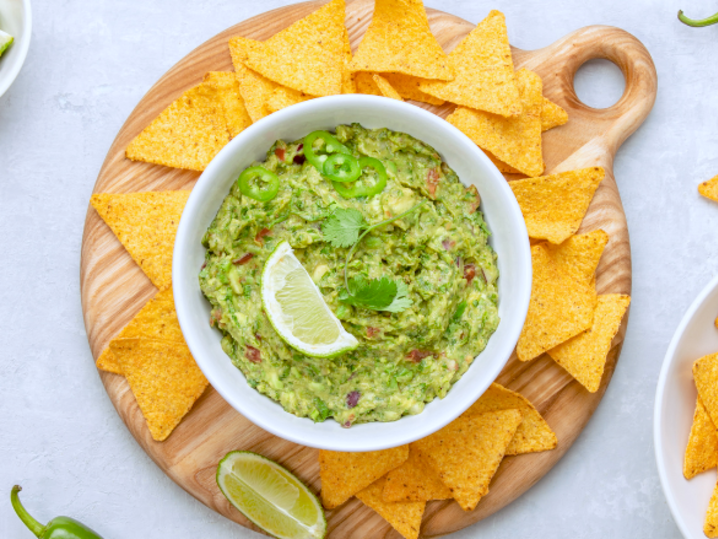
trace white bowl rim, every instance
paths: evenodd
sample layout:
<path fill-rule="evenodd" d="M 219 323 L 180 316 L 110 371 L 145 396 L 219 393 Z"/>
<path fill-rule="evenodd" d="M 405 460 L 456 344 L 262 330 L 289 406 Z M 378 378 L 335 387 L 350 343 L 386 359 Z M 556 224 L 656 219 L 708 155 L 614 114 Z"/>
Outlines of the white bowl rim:
<path fill-rule="evenodd" d="M 682 513 L 679 509 L 677 501 L 670 487 L 668 472 L 665 465 L 666 461 L 662 440 L 663 428 L 661 418 L 664 405 L 664 395 L 670 369 L 676 358 L 677 347 L 683 335 L 698 311 L 711 294 L 718 286 L 718 275 L 716 275 L 703 289 L 694 300 L 682 318 L 671 340 L 664 358 L 657 385 L 654 409 L 654 451 L 661 484 L 664 494 L 674 519 L 683 536 L 687 538 L 691 538 L 691 533 Z"/>
<path fill-rule="evenodd" d="M 206 168 L 192 190 L 178 228 L 173 259 L 173 285 L 178 319 L 191 352 L 210 383 L 230 405 L 257 426 L 284 439 L 306 446 L 337 451 L 370 451 L 399 446 L 427 436 L 447 425 L 467 409 L 489 386 L 498 376 L 510 357 L 520 334 L 528 310 L 532 281 L 532 271 L 530 246 L 522 214 L 508 182 L 484 153 L 464 134 L 455 127 L 429 111 L 404 102 L 376 96 L 349 94 L 314 99 L 280 110 L 251 125 L 224 147 Z M 502 194 L 512 223 L 520 229 L 516 237 L 520 277 L 515 280 L 517 310 L 524 314 L 520 319 L 502 320 L 499 327 L 509 325 L 507 343 L 500 350 L 505 358 L 502 362 L 496 361 L 492 369 L 484 374 L 489 383 L 471 399 L 465 397 L 451 408 L 447 407 L 440 421 L 423 421 L 416 424 L 412 435 L 400 437 L 392 432 L 392 426 L 403 420 L 422 416 L 403 416 L 395 422 L 378 422 L 357 424 L 348 430 L 333 422 L 342 433 L 354 433 L 338 441 L 337 435 L 329 441 L 307 431 L 311 430 L 312 420 L 289 415 L 308 424 L 298 432 L 287 432 L 277 427 L 248 405 L 243 405 L 242 400 L 223 384 L 221 379 L 206 362 L 194 333 L 195 329 L 189 322 L 188 302 L 179 283 L 185 280 L 183 259 L 186 248 L 184 238 L 190 234 L 191 224 L 186 216 L 195 214 L 201 205 L 201 201 L 211 189 L 210 184 L 215 169 L 221 161 L 231 154 L 257 131 L 270 129 L 293 117 L 332 105 L 332 104 L 348 106 L 354 104 L 404 108 L 404 113 L 409 113 L 451 132 L 465 143 L 467 151 L 474 151 L 477 158 L 483 160 Z M 362 430 L 363 437 L 359 438 L 358 430 L 371 428 L 382 433 L 381 437 Z M 443 399 L 436 399 L 427 405 L 447 401 L 452 391 Z M 279 406 L 276 402 L 263 395 L 262 397 Z M 464 380 L 465 375 L 452 388 Z"/>
<path fill-rule="evenodd" d="M 0 98 L 9 89 L 19 74 L 25 62 L 28 52 L 32 35 L 32 12 L 30 0 L 22 0 L 24 12 L 23 27 L 23 37 L 21 43 L 14 42 L 12 47 L 19 46 L 20 50 L 19 60 L 15 64 L 11 70 L 5 76 L 4 82 L 0 81 Z"/>

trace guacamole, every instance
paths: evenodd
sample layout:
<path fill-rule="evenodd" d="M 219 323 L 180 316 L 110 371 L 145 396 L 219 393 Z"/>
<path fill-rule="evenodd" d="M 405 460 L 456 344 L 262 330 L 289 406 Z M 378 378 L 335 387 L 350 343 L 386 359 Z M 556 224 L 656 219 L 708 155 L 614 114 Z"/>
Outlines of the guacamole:
<path fill-rule="evenodd" d="M 290 143 L 279 140 L 270 149 L 262 166 L 280 179 L 274 198 L 262 201 L 244 195 L 236 181 L 202 240 L 207 250 L 205 264 L 199 274 L 200 287 L 212 306 L 210 323 L 223 333 L 222 348 L 253 388 L 279 402 L 289 413 L 319 421 L 332 417 L 345 427 L 368 421 L 394 421 L 406 414 L 417 414 L 436 397 L 443 398 L 483 349 L 499 324 L 496 255 L 487 242 L 489 232 L 479 208 L 480 198 L 474 187 L 466 188 L 433 148 L 407 134 L 353 124 L 336 127 L 336 138 L 357 158 L 367 156 L 380 160 L 386 168 L 387 184 L 378 195 L 344 198 L 305 156 L 302 140 Z M 276 332 L 262 309 L 260 282 L 263 265 L 277 245 L 286 239 L 345 329 L 358 339 L 359 347 L 334 358 L 311 358 L 289 347 Z M 345 291 L 344 264 L 349 248 L 335 248 L 323 238 L 322 222 L 338 208 L 355 208 L 370 225 L 402 213 L 424 199 L 428 201 L 407 216 L 371 231 L 356 247 L 347 272 L 373 280 L 385 276 L 405 282 L 411 306 L 395 313 L 354 306 L 340 300 Z"/>

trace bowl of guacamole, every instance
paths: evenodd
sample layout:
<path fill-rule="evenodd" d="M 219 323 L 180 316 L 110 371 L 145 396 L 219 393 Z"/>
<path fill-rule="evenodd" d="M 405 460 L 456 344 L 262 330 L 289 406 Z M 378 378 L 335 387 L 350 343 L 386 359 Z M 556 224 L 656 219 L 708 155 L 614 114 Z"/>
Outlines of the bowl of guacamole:
<path fill-rule="evenodd" d="M 531 285 L 530 249 L 522 214 L 503 176 L 470 140 L 443 119 L 411 105 L 379 97 L 351 95 L 316 99 L 278 112 L 255 124 L 230 142 L 205 170 L 191 194 L 178 229 L 173 266 L 173 284 L 179 321 L 193 355 L 210 382 L 235 409 L 266 430 L 303 445 L 343 451 L 370 451 L 410 442 L 438 430 L 466 410 L 495 379 L 514 349 L 528 308 Z M 289 345 L 274 328 L 262 305 L 261 270 L 276 246 L 287 241 L 333 314 L 358 343 L 352 349 L 331 357 L 315 357 Z M 357 243 L 336 241 L 353 218 L 369 231 Z M 313 149 L 323 146 L 342 149 L 329 156 L 337 168 L 325 168 Z M 241 181 L 248 170 L 261 175 L 263 190 Z M 393 283 L 392 297 L 378 299 L 381 280 Z"/>

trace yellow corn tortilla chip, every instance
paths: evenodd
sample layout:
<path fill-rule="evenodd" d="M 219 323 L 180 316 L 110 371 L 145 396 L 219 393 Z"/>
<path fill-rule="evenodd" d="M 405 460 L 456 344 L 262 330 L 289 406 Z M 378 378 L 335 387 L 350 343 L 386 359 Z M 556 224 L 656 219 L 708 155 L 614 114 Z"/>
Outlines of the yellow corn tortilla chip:
<path fill-rule="evenodd" d="M 568 114 L 563 108 L 544 97 L 543 96 L 541 114 L 541 130 L 544 132 L 558 126 L 563 125 L 568 122 Z"/>
<path fill-rule="evenodd" d="M 216 154 L 229 142 L 230 138 L 219 89 L 215 84 L 201 83 L 185 92 L 159 115 L 138 135 L 132 140 L 126 149 L 125 154 L 128 159 L 190 170 L 203 171 Z"/>
<path fill-rule="evenodd" d="M 698 395 L 692 425 L 684 459 L 684 467 L 683 472 L 686 479 L 690 479 L 701 473 L 718 466 L 718 431 L 709 416 L 699 396 Z"/>
<path fill-rule="evenodd" d="M 389 73 L 397 73 L 434 80 L 452 80 L 454 75 L 446 55 L 431 32 L 422 0 L 376 0 L 373 17 L 350 65 L 351 71 L 359 71 Z"/>
<path fill-rule="evenodd" d="M 484 149 L 484 152 L 487 156 L 498 169 L 501 173 L 519 174 L 523 174 L 520 171 L 506 164 L 501 161 L 488 151 Z"/>
<path fill-rule="evenodd" d="M 374 73 L 372 77 L 382 95 L 385 97 L 401 101 L 403 100 L 399 93 L 392 87 L 388 80 L 381 76 Z"/>
<path fill-rule="evenodd" d="M 314 97 L 307 95 L 292 89 L 280 86 L 276 88 L 268 98 L 266 103 L 266 107 L 269 112 L 275 112 L 292 105 L 306 101 Z"/>
<path fill-rule="evenodd" d="M 381 478 L 368 487 L 356 494 L 361 501 L 380 515 L 396 530 L 407 539 L 418 539 L 422 519 L 426 503 L 426 501 L 402 503 L 392 503 L 384 501 L 382 497 L 382 493 L 384 489 L 385 478 Z"/>
<path fill-rule="evenodd" d="M 707 537 L 712 539 L 718 537 L 718 483 L 717 483 L 710 500 L 704 524 L 704 533 Z"/>
<path fill-rule="evenodd" d="M 173 249 L 178 224 L 189 195 L 191 191 L 158 191 L 123 194 L 96 194 L 91 197 L 91 204 L 143 271 L 157 288 L 163 290 L 171 285 L 171 276 Z"/>
<path fill-rule="evenodd" d="M 114 339 L 144 338 L 157 339 L 184 343 L 184 338 L 178 321 L 174 303 L 172 287 L 168 287 L 160 292 L 146 304 L 142 308 Z M 96 364 L 99 369 L 118 374 L 122 374 L 121 367 L 108 345 L 98 358 Z"/>
<path fill-rule="evenodd" d="M 217 91 L 218 97 L 222 105 L 228 130 L 232 139 L 247 127 L 251 125 L 252 121 L 247 111 L 240 93 L 236 74 L 232 72 L 209 72 L 205 75 L 204 82 L 214 86 Z"/>
<path fill-rule="evenodd" d="M 716 176 L 711 179 L 707 181 L 702 183 L 698 186 L 698 190 L 701 195 L 707 198 L 718 202 L 718 176 Z"/>
<path fill-rule="evenodd" d="M 624 315 L 630 303 L 630 297 L 625 295 L 612 294 L 598 296 L 592 328 L 547 351 L 549 355 L 591 393 L 596 392 L 600 386 L 605 366 L 607 355 L 610 350 L 612 341 L 619 329 Z"/>
<path fill-rule="evenodd" d="M 322 485 L 321 496 L 323 505 L 328 509 L 337 507 L 387 473 L 405 462 L 409 455 L 409 445 L 405 445 L 385 450 L 368 452 L 339 452 L 320 450 L 319 456 L 320 476 Z"/>
<path fill-rule="evenodd" d="M 517 353 L 520 361 L 528 361 L 551 349 L 591 327 L 597 299 L 595 289 L 585 283 L 576 281 L 554 263 L 544 243 L 531 247 L 533 270 L 532 292 L 527 317 L 517 345 Z"/>
<path fill-rule="evenodd" d="M 381 96 L 382 94 L 374 78 L 372 73 L 364 72 L 358 72 L 354 74 L 354 79 L 357 93 L 369 95 L 374 95 Z"/>
<path fill-rule="evenodd" d="M 340 94 L 342 87 L 342 71 L 345 65 L 345 0 L 333 0 L 316 11 L 273 36 L 265 42 L 256 42 L 249 48 L 246 62 L 246 66 L 269 79 L 289 88 L 314 96 L 324 96 Z"/>
<path fill-rule="evenodd" d="M 438 106 L 443 105 L 445 101 L 425 93 L 419 89 L 419 85 L 426 80 L 408 75 L 388 73 L 381 74 L 399 94 L 403 98 L 427 103 Z"/>
<path fill-rule="evenodd" d="M 557 446 L 557 439 L 555 434 L 534 406 L 521 394 L 510 390 L 494 382 L 487 390 L 465 413 L 471 415 L 501 410 L 514 409 L 518 410 L 523 414 L 523 419 L 516 431 L 514 436 L 506 450 L 506 455 L 514 455 L 551 450 Z"/>
<path fill-rule="evenodd" d="M 542 83 L 538 75 L 525 69 L 516 72 L 516 80 L 523 109 L 520 115 L 509 118 L 460 106 L 446 119 L 464 133 L 481 148 L 490 152 L 501 161 L 529 176 L 539 176 L 544 170 L 541 135 Z"/>
<path fill-rule="evenodd" d="M 186 344 L 171 341 L 138 338 L 132 339 L 113 340 L 109 346 L 117 359 L 141 410 L 146 420 L 153 439 L 157 441 L 165 440 L 188 412 L 207 387 L 208 382 L 196 364 Z"/>
<path fill-rule="evenodd" d="M 421 454 L 414 444 L 410 444 L 409 459 L 397 468 L 389 472 L 385 477 L 385 482 L 382 496 L 384 502 L 412 502 L 448 499 L 453 497 L 451 492 L 441 481 L 436 473 L 422 458 Z"/>
<path fill-rule="evenodd" d="M 493 9 L 456 47 L 448 56 L 449 62 L 456 76 L 451 82 L 427 81 L 420 84 L 419 89 L 426 93 L 456 104 L 504 116 L 515 116 L 521 114 L 523 110 L 514 74 L 514 69 L 504 14 Z"/>
<path fill-rule="evenodd" d="M 500 410 L 478 414 L 462 415 L 444 428 L 433 434 L 414 443 L 426 460 L 438 474 L 440 479 L 450 490 L 462 509 L 469 511 L 474 509 L 482 497 L 489 492 L 489 484 L 505 454 L 506 450 L 522 420 L 522 413 L 517 410 Z"/>
<path fill-rule="evenodd" d="M 509 182 L 523 214 L 529 236 L 538 239 L 546 239 L 552 243 L 559 244 L 574 234 L 580 226 L 596 190 L 605 175 L 604 169 L 600 167 L 591 167 L 534 178 L 530 178 Z"/>
<path fill-rule="evenodd" d="M 267 101 L 280 85 L 266 78 L 247 67 L 245 63 L 247 59 L 249 48 L 261 42 L 242 37 L 235 37 L 229 40 L 229 47 L 242 98 L 248 113 L 252 121 L 256 122 L 271 113 L 266 106 Z"/>
<path fill-rule="evenodd" d="M 554 262 L 573 279 L 591 284 L 595 277 L 595 273 L 605 247 L 609 239 L 608 234 L 600 228 L 587 233 L 572 236 L 560 244 L 546 244 L 546 248 Z"/>
<path fill-rule="evenodd" d="M 718 353 L 714 353 L 702 357 L 694 362 L 692 370 L 693 370 L 694 381 L 700 398 L 714 425 L 718 422 Z"/>

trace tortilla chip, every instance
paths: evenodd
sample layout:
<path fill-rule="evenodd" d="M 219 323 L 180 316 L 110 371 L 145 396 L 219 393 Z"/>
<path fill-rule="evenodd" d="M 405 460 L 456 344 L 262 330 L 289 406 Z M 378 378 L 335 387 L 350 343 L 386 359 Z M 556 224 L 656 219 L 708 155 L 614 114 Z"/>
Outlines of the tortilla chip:
<path fill-rule="evenodd" d="M 271 113 L 265 105 L 273 93 L 280 85 L 266 78 L 247 67 L 245 63 L 247 59 L 249 48 L 261 42 L 242 37 L 235 37 L 229 40 L 229 48 L 243 100 L 248 113 L 254 123 Z"/>
<path fill-rule="evenodd" d="M 522 420 L 522 413 L 517 410 L 501 410 L 479 414 L 470 414 L 461 416 L 439 431 L 414 443 L 427 461 L 438 474 L 440 479 L 450 490 L 462 509 L 469 511 L 474 509 L 482 497 L 489 492 L 489 484 L 505 454 L 506 450 Z"/>
<path fill-rule="evenodd" d="M 117 359 L 141 410 L 146 420 L 153 439 L 157 441 L 165 440 L 188 412 L 207 387 L 208 382 L 196 364 L 186 344 L 170 341 L 136 338 L 138 339 L 115 339 L 110 343 L 111 350 Z"/>
<path fill-rule="evenodd" d="M 204 81 L 214 86 L 217 91 L 218 97 L 222 105 L 228 130 L 232 139 L 250 125 L 252 121 L 247 111 L 239 90 L 239 85 L 235 73 L 229 72 L 208 72 L 205 76 Z"/>
<path fill-rule="evenodd" d="M 563 108 L 544 97 L 543 96 L 541 114 L 541 130 L 544 132 L 555 127 L 566 124 L 568 120 L 568 114 Z"/>
<path fill-rule="evenodd" d="M 699 396 L 698 396 L 688 443 L 686 449 L 684 460 L 684 468 L 683 472 L 686 479 L 690 479 L 701 473 L 718 466 L 718 431 L 709 416 Z"/>
<path fill-rule="evenodd" d="M 557 439 L 555 434 L 534 406 L 521 394 L 510 390 L 494 382 L 487 390 L 464 414 L 471 415 L 501 410 L 516 409 L 522 413 L 523 419 L 516 431 L 514 436 L 506 450 L 506 455 L 514 455 L 551 450 L 557 446 Z"/>
<path fill-rule="evenodd" d="M 714 353 L 702 357 L 693 363 L 693 371 L 694 381 L 700 398 L 714 425 L 718 422 L 718 353 Z"/>
<path fill-rule="evenodd" d="M 275 89 L 269 97 L 265 105 L 269 112 L 275 112 L 292 105 L 313 99 L 313 96 L 309 96 L 307 95 L 292 89 L 280 86 Z"/>
<path fill-rule="evenodd" d="M 369 95 L 374 95 L 381 96 L 382 94 L 374 78 L 372 73 L 362 72 L 356 72 L 354 78 L 357 93 Z"/>
<path fill-rule="evenodd" d="M 518 174 L 522 174 L 520 171 L 506 164 L 501 161 L 488 151 L 484 149 L 484 152 L 487 156 L 498 169 L 501 173 Z"/>
<path fill-rule="evenodd" d="M 388 80 L 381 76 L 374 73 L 372 77 L 382 95 L 385 97 L 401 101 L 403 100 L 399 93 L 392 87 Z"/>
<path fill-rule="evenodd" d="M 610 350 L 612 341 L 619 329 L 624 315 L 630 303 L 630 296 L 615 294 L 599 295 L 591 328 L 548 351 L 549 355 L 591 393 L 596 392 L 600 386 L 605 366 L 607 355 Z"/>
<path fill-rule="evenodd" d="M 409 445 L 405 445 L 385 450 L 368 452 L 339 452 L 320 450 L 319 456 L 320 476 L 322 485 L 321 496 L 323 505 L 328 509 L 337 507 L 356 494 L 367 487 L 388 472 L 399 466 L 407 460 L 409 455 Z"/>
<path fill-rule="evenodd" d="M 546 244 L 546 248 L 554 262 L 565 272 L 574 279 L 588 284 L 592 283 L 595 277 L 595 273 L 605 247 L 609 240 L 608 234 L 600 228 L 588 233 L 572 236 L 565 241 L 558 245 Z"/>
<path fill-rule="evenodd" d="M 446 119 L 464 133 L 481 148 L 489 151 L 503 162 L 529 176 L 539 176 L 544 170 L 541 135 L 542 83 L 539 76 L 525 69 L 516 72 L 516 80 L 523 109 L 523 114 L 509 118 L 460 106 Z"/>
<path fill-rule="evenodd" d="M 590 328 L 593 323 L 593 317 L 597 299 L 595 289 L 585 283 L 576 281 L 553 261 L 545 244 L 532 246 L 533 280 L 531 297 L 527 317 L 517 345 L 517 353 L 520 361 L 527 361 L 532 359 Z"/>
<path fill-rule="evenodd" d="M 717 483 L 710 500 L 704 524 L 704 533 L 707 537 L 712 539 L 718 537 L 718 485 Z"/>
<path fill-rule="evenodd" d="M 401 465 L 388 473 L 385 478 L 386 480 L 383 491 L 383 502 L 411 502 L 450 499 L 452 496 L 451 492 L 441 481 L 436 473 L 424 460 L 415 445 L 410 443 L 409 459 Z"/>
<path fill-rule="evenodd" d="M 456 104 L 504 116 L 515 116 L 521 114 L 523 110 L 514 74 L 514 69 L 504 14 L 493 9 L 456 47 L 448 56 L 449 62 L 456 75 L 455 79 L 449 82 L 427 81 L 420 84 L 419 89 L 426 93 Z"/>
<path fill-rule="evenodd" d="M 427 80 L 419 78 L 401 74 L 383 73 L 382 75 L 400 95 L 403 99 L 409 99 L 439 106 L 444 104 L 445 101 L 425 93 L 419 89 L 419 84 Z"/>
<path fill-rule="evenodd" d="M 184 338 L 178 321 L 174 303 L 172 286 L 161 291 L 138 312 L 128 325 L 124 327 L 115 339 L 145 338 L 165 340 L 184 343 Z M 96 365 L 99 369 L 117 374 L 122 374 L 121 367 L 108 345 L 97 359 Z"/>
<path fill-rule="evenodd" d="M 545 239 L 556 244 L 563 242 L 578 230 L 596 190 L 606 174 L 602 167 L 591 167 L 534 178 L 513 181 L 509 183 L 519 204 L 527 227 L 530 238 Z"/>
<path fill-rule="evenodd" d="M 216 154 L 229 142 L 230 138 L 219 89 L 215 84 L 201 83 L 185 92 L 159 115 L 138 135 L 133 139 L 126 149 L 125 154 L 128 159 L 190 170 L 203 171 Z"/>
<path fill-rule="evenodd" d="M 698 190 L 701 195 L 707 198 L 718 202 L 718 176 L 712 177 L 712 179 L 702 183 L 698 186 Z"/>
<path fill-rule="evenodd" d="M 180 218 L 191 191 L 159 191 L 157 192 L 142 192 L 126 194 L 96 194 L 91 196 L 91 203 L 101 217 L 110 228 L 135 261 L 156 287 L 162 290 L 171 285 L 172 260 L 175 237 Z"/>
<path fill-rule="evenodd" d="M 397 73 L 434 80 L 452 80 L 454 75 L 446 55 L 431 32 L 422 0 L 375 0 L 374 15 L 350 65 L 351 71 L 358 71 L 388 73 Z"/>
<path fill-rule="evenodd" d="M 382 497 L 382 493 L 384 489 L 385 478 L 381 478 L 365 489 L 355 495 L 366 505 L 371 508 L 384 518 L 391 526 L 407 539 L 418 539 L 422 519 L 425 508 L 426 502 L 392 503 L 384 501 Z"/>
<path fill-rule="evenodd" d="M 332 0 L 332 1 L 263 42 L 256 42 L 249 48 L 246 63 L 248 67 L 267 78 L 284 86 L 312 96 L 324 96 L 340 94 L 342 87 L 342 73 L 345 57 L 345 0 Z"/>

